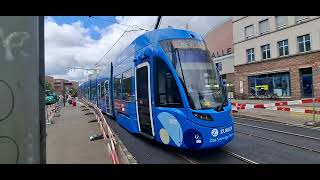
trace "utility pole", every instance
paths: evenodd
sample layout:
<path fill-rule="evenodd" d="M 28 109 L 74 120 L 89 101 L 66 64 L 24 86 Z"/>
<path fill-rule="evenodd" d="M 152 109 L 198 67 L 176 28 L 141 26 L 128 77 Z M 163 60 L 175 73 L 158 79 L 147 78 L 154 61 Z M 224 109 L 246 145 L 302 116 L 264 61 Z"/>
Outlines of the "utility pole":
<path fill-rule="evenodd" d="M 162 17 L 163 16 L 158 16 L 157 21 L 155 25 L 154 29 L 158 29 L 159 28 Z"/>

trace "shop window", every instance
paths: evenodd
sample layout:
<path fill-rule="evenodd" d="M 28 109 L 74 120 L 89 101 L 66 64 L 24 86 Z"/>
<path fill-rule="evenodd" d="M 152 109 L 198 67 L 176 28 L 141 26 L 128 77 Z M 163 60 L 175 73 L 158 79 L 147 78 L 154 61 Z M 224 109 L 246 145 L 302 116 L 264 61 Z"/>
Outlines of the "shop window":
<path fill-rule="evenodd" d="M 286 97 L 291 96 L 290 89 L 290 77 L 289 73 L 277 73 L 273 74 L 266 74 L 255 76 L 250 76 L 248 77 L 249 95 L 254 96 L 262 96 L 266 97 L 271 95 L 271 94 L 275 95 L 279 97 Z"/>

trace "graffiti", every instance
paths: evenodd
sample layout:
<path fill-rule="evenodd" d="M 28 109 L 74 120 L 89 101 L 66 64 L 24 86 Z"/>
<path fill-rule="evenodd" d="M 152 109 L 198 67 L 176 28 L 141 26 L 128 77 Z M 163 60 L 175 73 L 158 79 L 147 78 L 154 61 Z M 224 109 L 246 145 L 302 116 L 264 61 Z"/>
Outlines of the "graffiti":
<path fill-rule="evenodd" d="M 13 92 L 8 83 L 2 80 L 0 80 L 0 102 L 3 104 L 0 104 L 0 122 L 5 120 L 6 119 L 12 114 L 14 107 L 14 97 Z M 7 102 L 5 103 L 2 102 Z"/>
<path fill-rule="evenodd" d="M 6 148 L 8 148 L 12 149 L 11 150 L 9 156 L 8 155 L 2 156 L 0 156 L 0 163 L 4 161 L 4 163 L 13 163 L 12 160 L 14 160 L 17 165 L 18 163 L 20 153 L 20 149 L 16 141 L 12 137 L 6 136 L 0 136 L 0 152 L 4 152 L 9 150 Z M 11 145 L 13 145 L 14 146 L 16 150 L 15 151 L 13 150 Z M 13 154 L 14 159 L 10 159 L 10 156 L 11 158 Z M 6 162 L 6 161 L 10 161 L 11 162 Z"/>
<path fill-rule="evenodd" d="M 16 58 L 15 57 L 12 50 L 16 48 L 21 50 L 19 50 L 19 52 L 22 56 L 26 56 L 30 55 L 22 50 L 21 49 L 23 47 L 25 40 L 30 38 L 30 34 L 26 32 L 14 32 L 10 34 L 9 34 L 6 38 L 3 30 L 0 26 L 0 48 L 4 48 L 4 58 L 8 61 L 12 61 Z"/>

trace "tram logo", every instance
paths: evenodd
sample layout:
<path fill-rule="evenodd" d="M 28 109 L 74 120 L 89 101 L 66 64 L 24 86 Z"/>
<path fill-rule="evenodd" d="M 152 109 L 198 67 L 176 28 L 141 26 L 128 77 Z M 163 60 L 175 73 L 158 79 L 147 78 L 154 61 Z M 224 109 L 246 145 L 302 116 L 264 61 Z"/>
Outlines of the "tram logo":
<path fill-rule="evenodd" d="M 213 137 L 217 137 L 219 133 L 218 130 L 219 129 L 212 129 L 211 134 Z"/>

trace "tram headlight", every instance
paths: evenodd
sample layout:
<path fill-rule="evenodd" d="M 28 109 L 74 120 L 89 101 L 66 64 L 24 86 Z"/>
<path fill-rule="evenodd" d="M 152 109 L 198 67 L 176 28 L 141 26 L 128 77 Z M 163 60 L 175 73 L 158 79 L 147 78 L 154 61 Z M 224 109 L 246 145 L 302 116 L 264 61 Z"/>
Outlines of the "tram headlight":
<path fill-rule="evenodd" d="M 198 118 L 204 120 L 209 121 L 213 121 L 213 119 L 210 115 L 199 113 L 193 112 L 193 115 Z"/>

